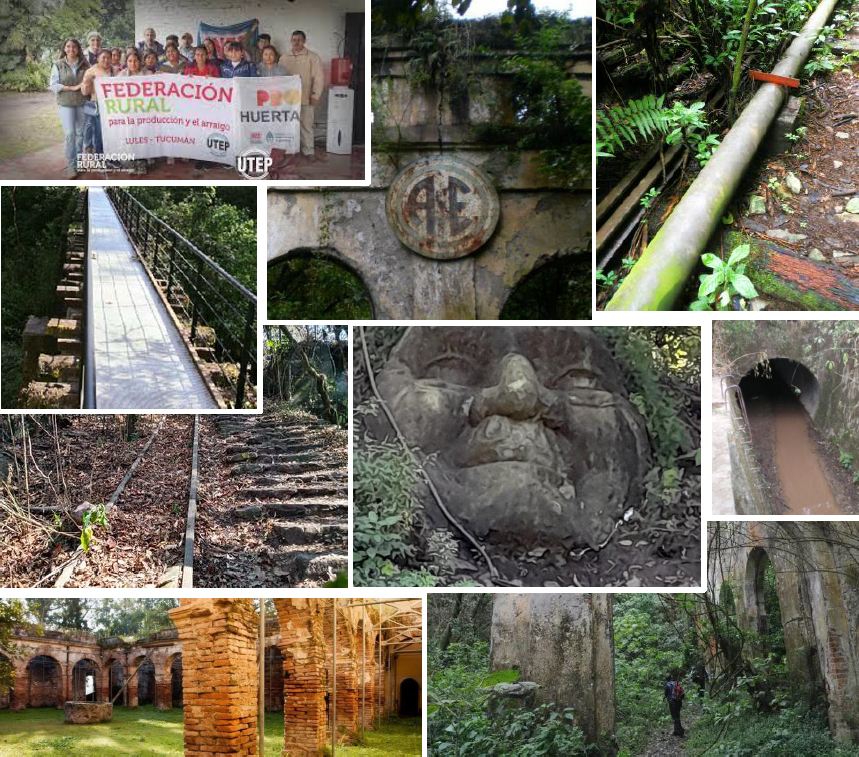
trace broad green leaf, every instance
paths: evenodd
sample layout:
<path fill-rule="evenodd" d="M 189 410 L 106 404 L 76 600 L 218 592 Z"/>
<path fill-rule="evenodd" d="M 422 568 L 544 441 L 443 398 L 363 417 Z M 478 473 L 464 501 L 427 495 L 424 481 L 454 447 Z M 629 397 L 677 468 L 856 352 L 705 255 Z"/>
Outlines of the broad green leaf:
<path fill-rule="evenodd" d="M 736 291 L 742 296 L 747 299 L 757 298 L 758 294 L 750 279 L 746 276 L 741 274 L 735 274 L 731 276 L 730 281 Z"/>
<path fill-rule="evenodd" d="M 732 266 L 737 263 L 745 259 L 750 253 L 750 244 L 743 244 L 734 249 L 728 259 L 728 266 Z"/>

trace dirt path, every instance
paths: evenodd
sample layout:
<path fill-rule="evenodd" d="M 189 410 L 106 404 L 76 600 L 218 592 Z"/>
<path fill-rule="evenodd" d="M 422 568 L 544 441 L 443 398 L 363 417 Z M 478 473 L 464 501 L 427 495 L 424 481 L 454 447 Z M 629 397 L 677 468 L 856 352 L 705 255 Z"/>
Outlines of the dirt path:
<path fill-rule="evenodd" d="M 5 178 L 41 178 L 8 170 L 5 162 L 47 148 L 56 151 L 59 158 L 59 166 L 61 172 L 64 164 L 63 151 L 63 133 L 58 113 L 56 95 L 49 92 L 0 92 L 0 162 L 4 162 L 0 168 L 0 174 Z"/>
<path fill-rule="evenodd" d="M 830 40 L 834 53 L 835 72 L 819 71 L 813 78 L 803 74 L 802 80 L 805 99 L 805 114 L 797 124 L 796 141 L 788 153 L 755 162 L 743 181 L 743 192 L 738 194 L 732 230 L 742 230 L 755 238 L 765 240 L 770 247 L 836 266 L 839 272 L 859 283 L 859 177 L 856 172 L 859 149 L 859 63 L 842 66 L 838 62 L 844 54 L 859 50 L 859 23 L 841 40 Z M 766 295 L 759 304 L 771 310 L 797 309 Z M 753 209 L 750 204 L 752 195 L 762 199 L 765 208 Z"/>
<path fill-rule="evenodd" d="M 201 435 L 201 472 L 195 561 L 195 586 L 314 587 L 334 578 L 337 572 L 348 570 L 348 485 L 346 432 L 306 415 L 289 417 L 259 416 L 220 416 L 204 419 Z"/>
<path fill-rule="evenodd" d="M 672 735 L 673 726 L 670 716 L 664 726 L 660 721 L 658 730 L 654 731 L 645 749 L 639 757 L 684 757 L 688 754 L 685 747 L 686 741 L 696 722 L 700 718 L 702 713 L 700 704 L 696 702 L 684 701 L 681 713 L 681 722 L 686 732 L 686 737 L 676 737 Z"/>
<path fill-rule="evenodd" d="M 814 515 L 835 515 L 855 512 L 855 488 L 849 474 L 839 463 L 837 455 L 813 423 L 805 409 L 791 396 L 777 394 L 765 388 L 767 382 L 760 380 L 743 386 L 754 446 L 765 478 L 770 485 L 774 514 Z"/>

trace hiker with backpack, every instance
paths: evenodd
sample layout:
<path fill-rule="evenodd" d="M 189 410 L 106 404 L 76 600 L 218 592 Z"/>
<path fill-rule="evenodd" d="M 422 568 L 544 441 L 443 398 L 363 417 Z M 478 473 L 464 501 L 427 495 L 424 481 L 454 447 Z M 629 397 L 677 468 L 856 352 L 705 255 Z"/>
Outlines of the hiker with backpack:
<path fill-rule="evenodd" d="M 665 680 L 664 695 L 668 703 L 670 712 L 673 722 L 673 735 L 682 737 L 686 734 L 680 720 L 680 713 L 683 700 L 685 697 L 685 691 L 677 678 L 669 673 Z"/>

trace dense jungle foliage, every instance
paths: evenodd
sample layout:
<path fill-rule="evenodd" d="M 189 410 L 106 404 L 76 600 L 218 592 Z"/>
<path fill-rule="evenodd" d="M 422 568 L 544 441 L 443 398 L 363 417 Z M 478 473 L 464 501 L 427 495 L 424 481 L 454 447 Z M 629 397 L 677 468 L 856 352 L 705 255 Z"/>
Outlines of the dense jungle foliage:
<path fill-rule="evenodd" d="M 311 253 L 280 260 L 268 267 L 267 290 L 267 317 L 274 320 L 289 319 L 310 319 L 335 318 L 364 320 L 372 318 L 372 304 L 366 289 L 358 276 L 321 253 Z"/>
<path fill-rule="evenodd" d="M 36 187 L 19 186 L 1 188 L 0 195 L 2 206 L 2 294 L 0 300 L 2 311 L 2 407 L 15 407 L 21 386 L 22 354 L 22 333 L 29 316 L 45 316 L 53 313 L 57 284 L 60 279 L 66 234 L 78 189 L 70 187 Z"/>
<path fill-rule="evenodd" d="M 0 90 L 26 91 L 31 90 L 45 90 L 48 84 L 51 63 L 58 53 L 64 39 L 68 37 L 78 38 L 86 48 L 86 34 L 97 29 L 102 35 L 102 46 L 119 46 L 123 48 L 136 43 L 134 31 L 134 4 L 127 0 L 5 0 L 0 5 L 0 15 L 4 22 L 0 27 Z"/>
<path fill-rule="evenodd" d="M 354 446 L 354 568 L 356 585 L 444 586 L 459 583 L 453 568 L 460 543 L 452 531 L 423 529 L 424 474 L 410 454 L 398 444 L 367 439 L 355 424 L 359 442 Z M 595 329 L 614 353 L 627 379 L 630 399 L 644 417 L 657 462 L 645 480 L 647 498 L 654 507 L 669 510 L 682 500 L 700 501 L 700 330 L 696 328 L 607 327 Z M 378 373 L 404 330 L 400 328 L 377 327 L 364 329 L 374 373 Z M 359 334 L 356 343 L 356 418 L 380 412 L 372 400 Z M 682 527 L 697 530 L 698 523 L 685 523 Z"/>
<path fill-rule="evenodd" d="M 131 194 L 163 221 L 179 232 L 252 291 L 256 292 L 256 251 L 257 237 L 256 214 L 256 193 L 254 188 L 236 187 L 162 187 L 136 186 L 127 188 Z"/>
<path fill-rule="evenodd" d="M 263 388 L 266 410 L 298 410 L 310 413 L 345 428 L 348 420 L 348 327 L 341 325 L 315 325 L 311 326 L 264 326 L 264 347 Z"/>
<path fill-rule="evenodd" d="M 777 576 L 767 559 L 761 575 L 764 606 L 770 622 L 765 634 L 739 628 L 731 586 L 724 583 L 718 601 L 711 591 L 704 594 L 613 594 L 613 623 L 615 650 L 615 701 L 597 704 L 616 707 L 615 745 L 620 756 L 679 754 L 731 757 L 794 757 L 798 755 L 859 756 L 859 748 L 838 744 L 830 737 L 823 694 L 789 681 L 783 629 L 776 588 Z M 428 742 L 430 756 L 492 754 L 524 757 L 535 754 L 598 755 L 599 749 L 584 742 L 573 711 L 549 705 L 532 712 L 513 709 L 493 718 L 486 711 L 492 685 L 519 680 L 518 671 L 489 671 L 489 651 L 492 605 L 491 594 L 430 594 L 428 601 Z M 667 674 L 677 675 L 687 693 L 680 716 L 688 735 L 683 742 L 671 737 L 671 720 L 662 689 Z M 704 655 L 708 647 L 719 651 L 721 665 Z M 713 545 L 732 540 L 729 531 L 716 536 Z"/>

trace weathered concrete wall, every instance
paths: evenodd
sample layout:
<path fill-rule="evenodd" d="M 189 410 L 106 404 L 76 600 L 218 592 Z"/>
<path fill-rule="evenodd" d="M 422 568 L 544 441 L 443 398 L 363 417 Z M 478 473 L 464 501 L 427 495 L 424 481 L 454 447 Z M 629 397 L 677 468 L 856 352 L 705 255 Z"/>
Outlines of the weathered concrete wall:
<path fill-rule="evenodd" d="M 742 332 L 732 331 L 720 339 L 722 324 L 714 324 L 714 337 L 725 345 L 727 359 L 737 382 L 762 361 L 780 358 L 798 363 L 801 367 L 796 370 L 776 361 L 773 369 L 799 390 L 798 398 L 818 428 L 838 445 L 840 450 L 852 455 L 859 462 L 859 368 L 851 359 L 843 363 L 843 348 L 848 346 L 830 333 L 832 322 L 760 320 L 744 324 Z M 744 452 L 740 434 L 728 437 L 731 444 L 732 476 L 738 513 L 763 514 L 772 512 L 766 503 L 765 488 L 752 460 Z M 736 418 L 742 417 L 736 397 L 732 396 L 727 406 Z"/>
<path fill-rule="evenodd" d="M 521 681 L 533 681 L 542 687 L 537 691 L 537 703 L 555 703 L 559 708 L 573 707 L 577 721 L 590 741 L 607 747 L 615 727 L 614 694 L 614 649 L 611 596 L 603 594 L 499 594 L 494 596 L 491 638 L 490 666 L 492 670 L 515 668 L 521 672 Z"/>
<path fill-rule="evenodd" d="M 740 627 L 750 631 L 765 631 L 767 626 L 760 585 L 761 573 L 768 557 L 775 571 L 790 677 L 795 683 L 819 691 L 826 697 L 831 734 L 838 740 L 859 743 L 859 713 L 855 704 L 859 699 L 859 571 L 855 568 L 859 557 L 859 524 L 848 522 L 768 522 L 749 522 L 720 523 L 719 540 L 711 543 L 707 583 L 715 598 L 721 597 L 724 584 L 730 584 L 733 593 Z"/>
<path fill-rule="evenodd" d="M 590 184 L 586 178 L 577 192 L 557 188 L 539 168 L 535 152 L 508 152 L 475 136 L 475 127 L 493 122 L 501 124 L 511 117 L 511 80 L 485 67 L 472 76 L 465 101 L 441 97 L 434 89 L 412 86 L 404 73 L 414 54 L 403 47 L 374 47 L 373 69 L 374 91 L 379 104 L 375 111 L 372 180 L 370 188 L 311 191 L 268 191 L 268 263 L 315 250 L 357 274 L 368 290 L 375 318 L 406 319 L 496 319 L 515 286 L 534 270 L 560 256 L 590 256 L 591 230 Z M 453 157 L 485 172 L 497 193 L 498 222 L 493 234 L 473 252 L 457 259 L 438 260 L 415 253 L 399 240 L 386 215 L 386 200 L 396 174 L 424 157 L 440 166 Z M 453 215 L 457 223 L 477 219 L 477 213 L 451 211 L 448 193 L 437 181 L 434 197 L 424 196 L 422 203 L 435 202 L 438 217 Z M 589 91 L 590 55 L 570 54 L 569 71 Z M 422 218 L 422 209 L 412 210 L 412 218 Z"/>

